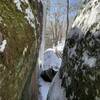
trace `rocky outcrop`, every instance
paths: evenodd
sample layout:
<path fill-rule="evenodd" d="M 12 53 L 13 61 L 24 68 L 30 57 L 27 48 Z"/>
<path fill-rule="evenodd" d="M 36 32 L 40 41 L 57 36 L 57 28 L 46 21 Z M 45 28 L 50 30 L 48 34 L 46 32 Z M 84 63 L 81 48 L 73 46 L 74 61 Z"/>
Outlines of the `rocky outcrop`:
<path fill-rule="evenodd" d="M 40 75 L 43 80 L 48 82 L 52 82 L 53 79 L 57 72 L 58 71 L 56 71 L 51 68 L 47 69 L 49 70 L 45 70 L 41 72 L 41 75 Z"/>
<path fill-rule="evenodd" d="M 28 92 L 33 91 L 29 89 L 29 88 L 33 82 L 31 82 L 32 78 L 34 79 L 34 77 L 32 77 L 32 73 L 34 74 L 33 72 L 36 66 L 36 65 L 38 54 L 40 44 L 42 27 L 42 16 L 43 12 L 42 11 L 42 4 L 36 0 L 0 0 L 0 100 L 21 100 L 19 99 L 25 100 L 31 100 L 31 96 L 33 96 Z M 25 98 L 26 95 L 26 99 Z M 30 99 L 29 97 L 30 95 Z"/>
<path fill-rule="evenodd" d="M 73 24 L 72 28 L 68 34 L 65 45 L 63 53 L 63 59 L 61 68 L 59 73 L 58 74 L 59 78 L 63 81 L 61 82 L 57 83 L 57 79 L 53 80 L 53 82 L 48 95 L 48 99 L 46 100 L 61 100 L 57 98 L 63 97 L 62 98 L 62 100 L 100 100 L 100 1 L 98 0 L 91 0 L 82 11 L 80 15 L 76 18 Z M 57 86 L 57 84 L 61 85 L 60 90 L 62 89 L 63 91 L 62 90 L 63 96 L 60 92 L 61 95 L 57 95 L 55 99 L 53 92 L 54 93 L 56 94 L 55 92 L 56 88 L 58 93 L 59 92 L 56 86 Z M 55 87 L 55 91 L 54 89 Z"/>

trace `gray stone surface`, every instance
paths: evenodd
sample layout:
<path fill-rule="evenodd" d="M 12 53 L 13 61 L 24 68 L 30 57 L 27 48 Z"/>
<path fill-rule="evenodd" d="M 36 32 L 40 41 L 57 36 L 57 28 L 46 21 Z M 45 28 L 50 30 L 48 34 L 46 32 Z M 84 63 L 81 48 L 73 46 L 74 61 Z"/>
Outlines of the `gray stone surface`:
<path fill-rule="evenodd" d="M 65 45 L 63 53 L 63 62 L 61 67 L 59 76 L 61 79 L 62 80 L 61 85 L 64 90 L 67 91 L 62 93 L 66 93 L 66 100 L 95 100 L 100 100 L 100 9 L 100 1 L 98 0 L 91 0 L 81 12 L 82 13 L 78 16 L 76 18 L 73 24 L 72 28 L 68 34 Z M 53 96 L 53 91 L 54 90 L 50 89 L 48 97 L 48 100 L 58 100 L 56 99 L 52 99 L 49 97 Z M 55 84 L 57 84 L 55 79 Z M 62 100 L 65 100 L 65 99 L 62 98 Z M 52 88 L 54 88 L 53 85 Z M 59 96 L 60 98 L 60 95 Z"/>

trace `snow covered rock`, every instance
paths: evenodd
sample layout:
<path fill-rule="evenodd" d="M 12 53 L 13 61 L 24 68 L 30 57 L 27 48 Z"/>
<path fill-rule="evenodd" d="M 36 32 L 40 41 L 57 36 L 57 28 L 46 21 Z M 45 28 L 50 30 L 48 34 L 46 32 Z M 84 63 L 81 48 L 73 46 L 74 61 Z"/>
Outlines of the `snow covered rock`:
<path fill-rule="evenodd" d="M 62 92 L 66 94 L 66 95 L 61 96 L 63 98 L 66 98 L 66 100 L 100 100 L 100 0 L 91 0 L 82 11 L 80 15 L 77 17 L 76 18 L 73 24 L 72 28 L 69 33 L 66 40 L 64 49 L 62 63 L 60 71 L 60 74 L 58 75 L 61 80 L 61 82 L 60 86 L 61 86 L 64 88 L 65 92 Z M 53 83 L 49 92 L 48 99 L 49 100 L 60 100 L 56 97 L 54 97 L 55 89 L 58 83 L 56 78 L 54 78 Z M 60 87 L 58 86 L 57 92 L 60 92 Z M 61 97 L 58 95 L 57 95 L 59 98 Z M 60 99 L 62 100 L 64 99 Z"/>
<path fill-rule="evenodd" d="M 65 39 L 63 40 L 59 42 L 58 41 L 58 45 L 52 47 L 58 52 L 59 52 L 63 53 L 63 49 L 65 44 Z"/>
<path fill-rule="evenodd" d="M 55 49 L 50 48 L 48 49 L 44 52 L 44 60 L 43 69 L 41 73 L 41 77 L 46 81 L 51 82 L 53 78 L 59 69 L 61 65 L 61 58 L 57 56 L 57 54 L 55 50 Z"/>
<path fill-rule="evenodd" d="M 55 49 L 50 48 L 48 49 L 44 52 L 44 59 L 43 70 L 49 70 L 47 69 L 51 68 L 55 71 L 58 71 L 61 65 L 61 58 L 56 55 L 56 53 Z"/>

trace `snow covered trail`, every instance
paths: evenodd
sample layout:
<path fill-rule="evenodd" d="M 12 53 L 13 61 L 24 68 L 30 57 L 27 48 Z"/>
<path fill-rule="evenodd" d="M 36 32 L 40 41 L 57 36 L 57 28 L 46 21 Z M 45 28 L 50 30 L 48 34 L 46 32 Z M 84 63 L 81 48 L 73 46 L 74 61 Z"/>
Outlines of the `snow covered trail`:
<path fill-rule="evenodd" d="M 39 100 L 47 100 L 47 96 L 49 89 L 49 88 L 51 84 L 50 82 L 46 82 L 41 78 L 39 78 L 39 81 L 40 85 L 39 83 L 40 87 L 39 89 L 41 93 L 40 96 Z"/>
<path fill-rule="evenodd" d="M 41 65 L 41 68 L 39 68 L 39 72 L 41 75 L 41 72 L 47 70 L 51 68 L 55 71 L 58 72 L 61 65 L 62 60 L 59 56 L 58 58 L 57 52 L 59 55 L 59 51 L 61 54 L 63 51 L 64 46 L 65 42 L 63 40 L 63 42 L 58 44 L 57 46 L 52 48 L 48 48 L 48 49 L 44 51 L 44 55 L 43 52 L 43 51 L 41 48 L 40 55 L 40 60 L 42 60 L 41 63 L 42 67 Z M 47 82 L 42 79 L 40 75 L 39 76 L 39 87 L 40 85 L 39 90 L 40 94 L 39 95 L 39 100 L 47 100 L 47 97 L 49 89 L 52 85 L 53 84 L 55 83 L 53 82 L 54 83 L 50 82 Z M 55 80 L 57 78 L 58 83 L 56 89 L 60 89 L 57 87 L 59 87 L 61 82 L 60 82 L 58 78 L 60 77 L 56 76 L 57 77 L 53 79 Z M 60 94 L 56 92 L 58 91 L 55 91 L 58 96 Z M 62 100 L 60 99 L 62 98 L 58 99 L 58 100 Z M 61 91 L 63 91 L 62 88 Z"/>
<path fill-rule="evenodd" d="M 61 63 L 61 58 L 58 58 L 56 54 L 55 55 L 55 50 L 51 48 L 52 49 L 47 49 L 44 54 L 44 62 L 43 67 L 42 67 L 40 72 L 41 74 L 41 71 L 48 70 L 50 68 L 51 68 L 56 71 L 58 71 L 60 67 Z M 40 94 L 39 98 L 40 96 L 39 100 L 47 100 L 47 96 L 49 89 L 49 88 L 51 84 L 52 83 L 44 81 L 39 75 L 39 83 L 40 89 L 39 87 Z"/>
<path fill-rule="evenodd" d="M 59 71 L 54 78 L 52 83 L 50 87 L 50 90 L 48 91 L 47 100 L 66 100 L 66 95 L 64 89 L 61 85 L 62 80 L 59 78 Z"/>

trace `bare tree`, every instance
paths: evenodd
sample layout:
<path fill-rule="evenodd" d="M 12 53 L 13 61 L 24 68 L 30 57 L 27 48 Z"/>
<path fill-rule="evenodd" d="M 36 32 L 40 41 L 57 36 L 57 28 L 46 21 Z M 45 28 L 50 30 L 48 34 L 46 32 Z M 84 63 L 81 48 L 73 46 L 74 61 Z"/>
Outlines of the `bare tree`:
<path fill-rule="evenodd" d="M 56 4 L 51 7 L 50 6 L 51 10 L 53 7 L 53 11 L 49 11 L 48 18 L 47 30 L 50 32 L 46 32 L 50 35 L 51 35 L 52 39 L 52 43 L 56 46 L 58 44 L 58 40 L 59 42 L 63 40 L 62 39 L 65 33 L 66 27 L 66 16 L 65 12 L 66 8 L 65 1 L 61 2 L 61 1 L 57 2 Z"/>
<path fill-rule="evenodd" d="M 57 42 L 62 40 L 62 36 L 64 31 L 63 30 L 63 25 L 64 21 L 59 19 L 62 17 L 59 15 L 59 12 L 57 12 L 53 14 L 53 20 L 49 21 L 48 29 L 52 36 L 52 40 L 54 45 L 55 45 L 55 46 L 59 43 Z"/>
<path fill-rule="evenodd" d="M 69 0 L 67 0 L 67 21 L 66 34 L 66 38 L 67 36 L 68 31 L 69 27 Z"/>

